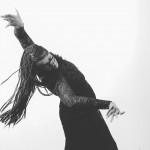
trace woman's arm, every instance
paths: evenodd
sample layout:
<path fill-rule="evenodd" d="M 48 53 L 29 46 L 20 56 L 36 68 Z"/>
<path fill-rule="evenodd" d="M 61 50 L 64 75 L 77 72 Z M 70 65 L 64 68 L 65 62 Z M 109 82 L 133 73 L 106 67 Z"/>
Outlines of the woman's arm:
<path fill-rule="evenodd" d="M 116 117 L 125 113 L 126 112 L 121 112 L 120 110 L 115 103 L 111 101 L 101 100 L 93 98 L 80 96 L 75 95 L 71 88 L 70 87 L 64 79 L 62 79 L 62 80 L 56 87 L 54 91 L 55 91 L 58 96 L 59 96 L 61 100 L 66 106 L 74 108 L 80 108 L 97 109 L 108 109 L 108 111 L 106 115 L 108 119 L 111 115 L 111 122 L 113 121 L 114 117 Z"/>
<path fill-rule="evenodd" d="M 62 80 L 59 84 L 56 89 L 56 93 L 60 98 L 61 100 L 65 105 L 69 107 L 82 108 L 88 108 L 92 109 L 90 108 L 99 109 L 109 109 L 109 106 L 111 101 L 99 100 L 94 98 L 79 96 L 75 95 L 71 88 L 70 87 L 64 79 L 62 79 Z"/>
<path fill-rule="evenodd" d="M 24 29 L 24 27 L 19 27 L 21 28 L 16 28 L 14 29 L 14 33 L 16 37 L 19 41 L 23 49 L 24 49 L 29 46 L 33 44 L 34 44 L 34 43 L 30 37 L 29 36 Z"/>
<path fill-rule="evenodd" d="M 24 49 L 29 46 L 33 44 L 34 44 L 34 43 L 30 37 L 29 36 L 24 29 L 24 23 L 23 23 L 18 11 L 16 9 L 17 15 L 8 14 L 3 16 L 1 16 L 4 20 L 8 21 L 8 25 L 5 27 L 11 26 L 15 27 L 14 32 L 15 36 L 16 36 L 20 43 L 23 48 Z"/>

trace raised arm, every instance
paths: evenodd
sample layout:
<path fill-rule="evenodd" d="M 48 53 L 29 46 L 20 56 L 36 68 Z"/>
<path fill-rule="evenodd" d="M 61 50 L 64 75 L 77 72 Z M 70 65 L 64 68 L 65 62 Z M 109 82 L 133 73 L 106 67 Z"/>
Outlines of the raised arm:
<path fill-rule="evenodd" d="M 30 37 L 29 36 L 24 29 L 24 27 L 19 27 L 21 28 L 16 28 L 14 29 L 14 33 L 16 37 L 19 41 L 23 49 L 24 49 L 29 46 L 33 44 L 34 44 L 34 43 Z"/>
<path fill-rule="evenodd" d="M 34 44 L 34 43 L 30 37 L 29 36 L 24 29 L 24 23 L 23 23 L 21 18 L 17 10 L 16 9 L 17 15 L 8 14 L 3 16 L 1 16 L 4 20 L 8 21 L 8 25 L 5 27 L 12 26 L 14 27 L 14 33 L 16 37 L 19 41 L 21 45 L 23 48 L 24 49 L 29 46 L 33 44 Z"/>

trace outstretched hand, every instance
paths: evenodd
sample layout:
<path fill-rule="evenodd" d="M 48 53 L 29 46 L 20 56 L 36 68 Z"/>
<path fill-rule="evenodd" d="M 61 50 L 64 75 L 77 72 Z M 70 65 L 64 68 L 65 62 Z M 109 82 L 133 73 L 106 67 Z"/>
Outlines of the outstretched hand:
<path fill-rule="evenodd" d="M 114 118 L 114 117 L 118 117 L 118 115 L 122 115 L 126 112 L 123 111 L 122 113 L 120 110 L 114 102 L 111 102 L 109 106 L 109 109 L 106 115 L 108 119 L 111 115 L 111 120 L 110 121 L 112 122 Z"/>
<path fill-rule="evenodd" d="M 23 23 L 19 13 L 16 9 L 16 11 L 17 15 L 7 14 L 0 17 L 2 18 L 7 21 L 8 21 L 8 25 L 7 23 L 6 27 L 12 26 L 17 28 L 24 27 L 24 23 Z"/>

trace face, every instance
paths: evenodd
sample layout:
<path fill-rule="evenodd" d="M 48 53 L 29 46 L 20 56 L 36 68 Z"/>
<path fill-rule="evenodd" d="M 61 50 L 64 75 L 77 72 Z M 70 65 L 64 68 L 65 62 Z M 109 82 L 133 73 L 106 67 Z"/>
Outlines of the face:
<path fill-rule="evenodd" d="M 39 67 L 49 65 L 56 69 L 58 68 L 58 63 L 56 59 L 49 53 L 48 54 L 44 59 L 43 59 L 37 63 L 37 66 L 41 66 Z"/>
<path fill-rule="evenodd" d="M 51 86 L 52 85 L 56 82 L 57 79 L 59 74 L 58 73 L 58 64 L 57 60 L 53 57 L 54 56 L 50 54 L 52 53 L 48 53 L 48 55 L 43 59 L 37 63 L 37 68 L 38 66 L 37 73 L 38 77 L 41 79 L 42 83 L 43 86 L 44 84 L 44 86 L 48 84 L 49 85 Z"/>

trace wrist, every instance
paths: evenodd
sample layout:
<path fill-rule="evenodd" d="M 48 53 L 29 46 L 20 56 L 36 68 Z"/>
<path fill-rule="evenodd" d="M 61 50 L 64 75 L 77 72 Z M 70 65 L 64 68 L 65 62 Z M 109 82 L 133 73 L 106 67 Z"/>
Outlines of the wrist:
<path fill-rule="evenodd" d="M 24 23 L 21 24 L 17 26 L 14 27 L 17 29 L 24 28 Z"/>
<path fill-rule="evenodd" d="M 110 105 L 112 101 L 106 100 L 99 100 L 97 101 L 98 105 L 97 104 L 98 108 L 99 109 L 109 109 Z"/>
<path fill-rule="evenodd" d="M 107 109 L 109 109 L 112 102 L 113 101 L 108 101 L 108 105 Z"/>

